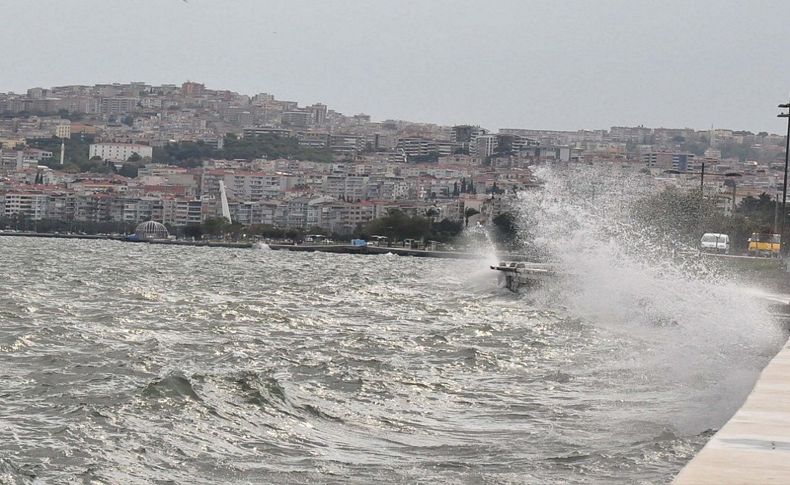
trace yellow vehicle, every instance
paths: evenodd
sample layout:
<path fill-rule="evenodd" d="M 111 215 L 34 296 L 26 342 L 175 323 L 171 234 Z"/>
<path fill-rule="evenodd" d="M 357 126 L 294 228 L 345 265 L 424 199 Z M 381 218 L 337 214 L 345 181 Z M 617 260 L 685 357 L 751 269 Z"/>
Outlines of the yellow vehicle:
<path fill-rule="evenodd" d="M 763 233 L 753 233 L 748 241 L 748 252 L 751 256 L 774 257 L 780 257 L 781 243 L 781 237 L 779 234 Z"/>

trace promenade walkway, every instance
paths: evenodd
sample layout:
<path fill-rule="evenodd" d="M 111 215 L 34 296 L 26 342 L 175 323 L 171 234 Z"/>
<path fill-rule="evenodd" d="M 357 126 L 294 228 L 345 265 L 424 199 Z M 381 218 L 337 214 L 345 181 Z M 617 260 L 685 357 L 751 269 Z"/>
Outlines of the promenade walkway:
<path fill-rule="evenodd" d="M 714 484 L 718 485 L 751 484 L 767 485 L 772 484 L 790 484 L 790 340 L 763 370 L 753 390 L 741 408 L 710 440 L 691 462 L 684 467 L 672 483 L 679 485 Z"/>

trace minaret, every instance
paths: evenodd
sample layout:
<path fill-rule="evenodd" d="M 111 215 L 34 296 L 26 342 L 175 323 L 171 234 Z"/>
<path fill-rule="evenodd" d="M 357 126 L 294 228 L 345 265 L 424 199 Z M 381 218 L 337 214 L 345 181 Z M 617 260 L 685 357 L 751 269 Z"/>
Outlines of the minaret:
<path fill-rule="evenodd" d="M 60 159 L 60 163 L 61 167 L 64 163 L 65 149 L 65 143 L 64 139 L 61 139 L 61 144 Z"/>

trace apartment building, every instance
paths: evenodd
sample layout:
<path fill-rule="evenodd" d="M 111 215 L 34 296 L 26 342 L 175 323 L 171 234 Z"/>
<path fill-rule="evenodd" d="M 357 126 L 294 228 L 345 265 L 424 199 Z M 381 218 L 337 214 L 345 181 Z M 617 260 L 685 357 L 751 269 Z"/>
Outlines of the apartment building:
<path fill-rule="evenodd" d="M 406 138 L 400 138 L 397 143 L 395 150 L 405 155 L 407 161 L 435 156 L 439 155 L 439 148 L 434 140 L 425 138 L 415 137 L 410 137 Z"/>
<path fill-rule="evenodd" d="M 4 217 L 10 218 L 16 215 L 20 215 L 31 220 L 42 220 L 47 219 L 50 199 L 49 195 L 45 193 L 28 191 L 11 191 L 4 194 Z"/>
<path fill-rule="evenodd" d="M 134 153 L 143 158 L 151 158 L 153 154 L 153 150 L 151 146 L 138 144 L 122 143 L 98 143 L 89 145 L 89 158 L 98 157 L 103 160 L 115 162 L 126 162 Z"/>

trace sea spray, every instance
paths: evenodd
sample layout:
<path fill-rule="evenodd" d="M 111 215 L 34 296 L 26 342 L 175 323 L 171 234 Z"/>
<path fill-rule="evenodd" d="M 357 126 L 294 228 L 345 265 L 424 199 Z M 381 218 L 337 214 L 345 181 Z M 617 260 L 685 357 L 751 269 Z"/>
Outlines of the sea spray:
<path fill-rule="evenodd" d="M 467 248 L 469 252 L 478 255 L 488 263 L 494 264 L 498 259 L 496 244 L 493 240 L 486 226 L 480 223 L 474 223 L 464 228 L 459 240 L 460 243 Z"/>
<path fill-rule="evenodd" d="M 491 273 L 490 266 L 497 264 L 499 257 L 496 245 L 487 227 L 480 223 L 472 223 L 465 227 L 455 243 L 466 250 L 466 251 L 479 257 L 468 261 L 469 270 L 464 280 L 468 283 L 473 281 L 479 288 L 484 289 L 490 287 Z"/>
<path fill-rule="evenodd" d="M 767 305 L 715 266 L 698 257 L 677 258 L 678 249 L 689 251 L 670 239 L 659 237 L 649 222 L 634 219 L 634 204 L 644 202 L 660 190 L 645 174 L 581 165 L 562 168 L 543 166 L 535 170 L 543 184 L 541 189 L 521 193 L 518 201 L 519 221 L 531 251 L 555 265 L 561 277 L 527 296 L 535 306 L 559 309 L 570 318 L 604 329 L 612 334 L 627 335 L 632 346 L 615 355 L 607 365 L 612 369 L 625 369 L 638 378 L 658 380 L 686 389 L 695 397 L 689 401 L 710 411 L 700 416 L 698 410 L 680 412 L 669 420 L 681 432 L 698 432 L 721 423 L 742 401 L 760 368 L 781 343 L 783 335 L 771 316 Z"/>

